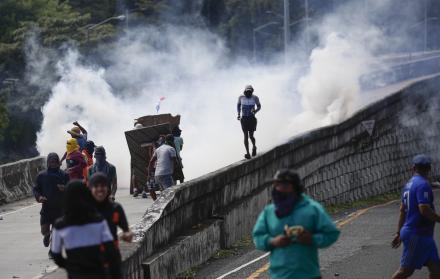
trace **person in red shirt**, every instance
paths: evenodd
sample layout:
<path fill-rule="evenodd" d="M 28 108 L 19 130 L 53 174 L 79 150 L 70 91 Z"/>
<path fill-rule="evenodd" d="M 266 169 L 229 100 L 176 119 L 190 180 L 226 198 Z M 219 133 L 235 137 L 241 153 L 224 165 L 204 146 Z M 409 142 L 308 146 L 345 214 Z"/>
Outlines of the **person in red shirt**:
<path fill-rule="evenodd" d="M 67 151 L 67 155 L 66 159 L 67 169 L 66 171 L 69 175 L 70 180 L 76 179 L 83 180 L 84 178 L 83 171 L 87 166 L 87 164 L 82 153 L 79 150 L 80 148 L 76 139 L 72 138 L 67 141 L 66 147 Z"/>

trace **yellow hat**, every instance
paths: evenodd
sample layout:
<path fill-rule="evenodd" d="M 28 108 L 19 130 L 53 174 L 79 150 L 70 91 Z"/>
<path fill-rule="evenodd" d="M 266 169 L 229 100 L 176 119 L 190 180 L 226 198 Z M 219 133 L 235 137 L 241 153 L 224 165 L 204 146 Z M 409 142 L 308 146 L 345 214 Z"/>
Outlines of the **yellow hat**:
<path fill-rule="evenodd" d="M 74 138 L 72 138 L 67 140 L 66 148 L 67 150 L 67 154 L 69 154 L 75 151 L 79 150 L 79 148 L 80 148 L 76 139 Z"/>

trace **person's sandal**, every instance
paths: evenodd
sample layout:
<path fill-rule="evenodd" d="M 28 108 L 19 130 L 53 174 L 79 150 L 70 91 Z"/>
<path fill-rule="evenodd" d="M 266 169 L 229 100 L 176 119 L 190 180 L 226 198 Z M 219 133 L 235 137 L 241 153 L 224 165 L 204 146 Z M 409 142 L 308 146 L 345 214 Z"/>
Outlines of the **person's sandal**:
<path fill-rule="evenodd" d="M 243 156 L 247 159 L 251 159 L 251 155 L 250 154 L 246 154 Z"/>
<path fill-rule="evenodd" d="M 257 148 L 254 146 L 252 150 L 252 157 L 255 157 L 257 154 Z"/>

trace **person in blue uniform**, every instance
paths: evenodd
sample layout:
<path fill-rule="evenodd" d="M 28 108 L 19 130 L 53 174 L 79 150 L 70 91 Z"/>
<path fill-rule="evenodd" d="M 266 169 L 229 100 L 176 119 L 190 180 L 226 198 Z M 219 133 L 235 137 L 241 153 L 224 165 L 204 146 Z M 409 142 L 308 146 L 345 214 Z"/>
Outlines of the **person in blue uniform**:
<path fill-rule="evenodd" d="M 440 221 L 440 216 L 435 213 L 433 192 L 429 180 L 432 162 L 431 157 L 421 154 L 414 157 L 412 163 L 413 176 L 403 188 L 402 193 L 399 219 L 397 232 L 392 242 L 392 247 L 397 248 L 403 242 L 403 251 L 400 262 L 400 267 L 394 274 L 392 279 L 401 279 L 410 277 L 416 269 L 420 269 L 424 266 L 428 267 L 430 273 L 429 278 L 440 278 L 440 260 L 435 241 L 433 237 L 435 223 Z"/>

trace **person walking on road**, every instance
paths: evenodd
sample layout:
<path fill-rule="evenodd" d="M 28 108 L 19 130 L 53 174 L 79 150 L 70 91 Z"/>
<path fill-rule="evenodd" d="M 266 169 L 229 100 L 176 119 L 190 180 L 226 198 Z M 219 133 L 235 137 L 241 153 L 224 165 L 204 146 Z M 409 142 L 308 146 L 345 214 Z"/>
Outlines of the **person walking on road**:
<path fill-rule="evenodd" d="M 269 270 L 271 279 L 286 279 L 290 278 L 303 279 L 321 279 L 318 255 L 318 248 L 328 247 L 338 239 L 340 233 L 331 219 L 321 205 L 303 193 L 303 187 L 299 175 L 289 169 L 281 169 L 274 175 L 272 194 L 273 203 L 266 206 L 260 214 L 253 229 L 253 240 L 257 249 L 270 252 L 270 266 Z"/>
<path fill-rule="evenodd" d="M 175 148 L 171 146 L 173 146 L 174 137 L 170 134 L 165 137 L 165 142 L 159 147 L 155 150 L 149 164 L 148 168 L 148 172 L 151 173 L 150 170 L 153 169 L 155 163 L 155 172 L 154 170 L 155 182 L 163 189 L 169 188 L 175 184 L 173 177 L 174 167 L 177 162 L 177 156 Z"/>
<path fill-rule="evenodd" d="M 58 266 L 67 270 L 69 279 L 120 279 L 122 278 L 118 272 L 120 269 L 120 264 L 117 251 L 113 241 L 114 240 L 106 220 L 100 215 L 95 207 L 93 198 L 88 188 L 79 180 L 69 182 L 66 189 L 65 215 L 56 221 L 52 235 L 51 251 L 55 262 Z M 65 251 L 66 259 L 62 254 L 63 249 Z"/>
<path fill-rule="evenodd" d="M 95 162 L 89 169 L 88 174 L 88 178 L 91 178 L 95 173 L 100 172 L 105 174 L 108 180 L 108 186 L 110 194 L 108 198 L 114 201 L 117 189 L 117 176 L 116 167 L 107 161 L 106 152 L 105 148 L 103 146 L 99 146 L 95 148 Z"/>
<path fill-rule="evenodd" d="M 112 234 L 116 248 L 118 253 L 119 261 L 121 261 L 121 257 L 119 249 L 119 244 L 117 232 L 118 227 L 122 229 L 121 239 L 127 242 L 131 242 L 133 238 L 133 234 L 130 229 L 128 223 L 124 210 L 120 204 L 109 199 L 110 192 L 108 186 L 108 180 L 105 174 L 100 172 L 93 174 L 89 181 L 89 187 L 94 198 L 96 202 L 96 206 L 99 212 L 106 220 Z M 122 277 L 121 271 L 117 272 L 120 273 Z"/>
<path fill-rule="evenodd" d="M 80 151 L 80 148 L 78 144 L 76 139 L 72 138 L 67 141 L 66 147 L 67 151 L 66 154 L 67 154 L 66 158 L 67 172 L 69 175 L 70 180 L 78 179 L 80 180 L 84 179 L 84 170 L 87 166 L 87 164 L 84 157 Z"/>
<path fill-rule="evenodd" d="M 55 153 L 49 153 L 47 157 L 47 169 L 39 173 L 36 180 L 36 185 L 33 189 L 34 196 L 38 203 L 42 203 L 42 207 L 40 213 L 40 218 L 41 232 L 43 236 L 43 243 L 45 247 L 49 247 L 50 241 L 51 227 L 57 219 L 63 215 L 64 195 L 65 186 L 69 180 L 69 175 L 60 169 L 61 164 L 58 155 Z"/>
<path fill-rule="evenodd" d="M 253 95 L 254 90 L 252 86 L 248 84 L 244 91 L 244 95 L 242 95 L 238 98 L 237 109 L 238 115 L 237 119 L 242 122 L 241 123 L 242 130 L 244 134 L 244 142 L 246 153 L 244 156 L 247 160 L 251 158 L 249 151 L 249 139 L 250 137 L 253 146 L 252 151 L 252 157 L 257 155 L 256 141 L 254 137 L 254 133 L 256 130 L 257 124 L 257 120 L 255 114 L 261 109 L 261 105 L 259 99 L 256 95 Z"/>
<path fill-rule="evenodd" d="M 424 266 L 428 267 L 430 273 L 429 278 L 440 278 L 440 260 L 435 241 L 433 237 L 435 223 L 440 221 L 440 215 L 436 214 L 433 202 L 434 198 L 432 189 L 429 180 L 432 161 L 430 157 L 423 154 L 419 154 L 413 158 L 412 163 L 413 176 L 403 188 L 397 232 L 392 242 L 392 248 L 398 248 L 403 242 L 403 252 L 400 262 L 400 267 L 393 275 L 392 279 L 401 279 L 410 277 L 416 269 L 420 269 Z"/>

